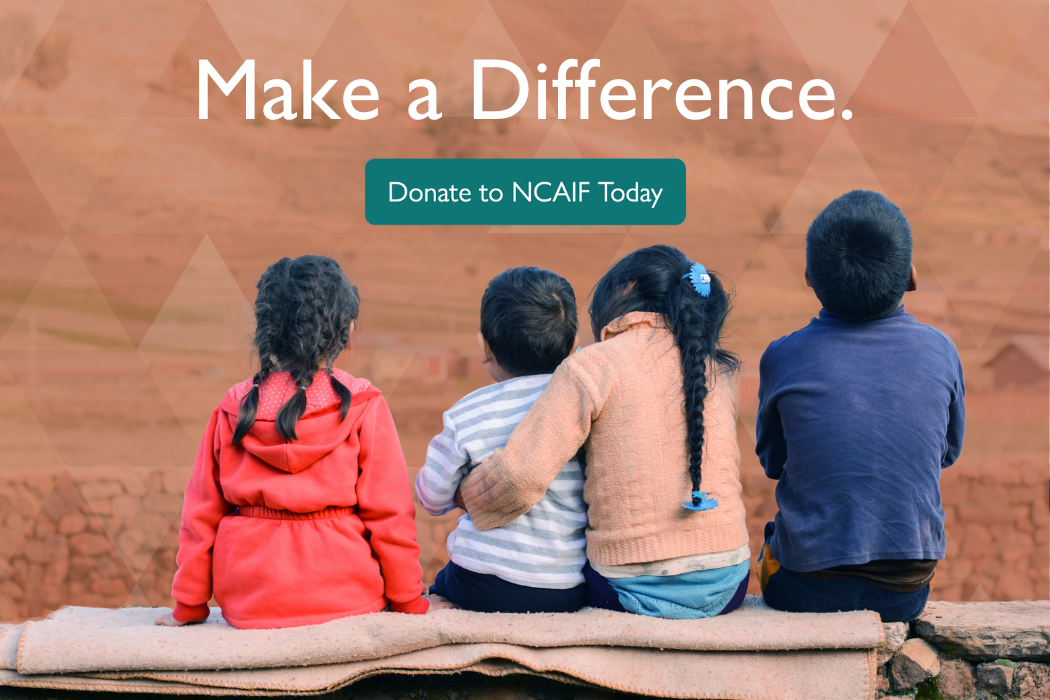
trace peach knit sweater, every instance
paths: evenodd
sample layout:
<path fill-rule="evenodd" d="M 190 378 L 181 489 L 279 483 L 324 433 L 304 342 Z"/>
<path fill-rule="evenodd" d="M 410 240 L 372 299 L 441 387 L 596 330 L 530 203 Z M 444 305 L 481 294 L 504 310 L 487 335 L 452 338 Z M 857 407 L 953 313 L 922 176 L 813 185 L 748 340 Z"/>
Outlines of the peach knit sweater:
<path fill-rule="evenodd" d="M 732 550 L 748 543 L 739 477 L 739 451 L 736 439 L 736 412 L 727 376 L 711 367 L 707 373 L 708 393 L 704 410 L 705 437 L 701 489 L 720 502 L 717 509 L 695 513 L 681 507 L 691 494 L 681 369 L 678 350 L 661 314 L 631 312 L 602 330 L 602 340 L 565 359 L 503 450 L 497 450 L 463 482 L 462 494 L 477 530 L 505 526 L 540 500 L 564 464 L 584 445 L 586 452 L 585 500 L 589 506 L 588 559 L 600 565 L 610 566 Z"/>

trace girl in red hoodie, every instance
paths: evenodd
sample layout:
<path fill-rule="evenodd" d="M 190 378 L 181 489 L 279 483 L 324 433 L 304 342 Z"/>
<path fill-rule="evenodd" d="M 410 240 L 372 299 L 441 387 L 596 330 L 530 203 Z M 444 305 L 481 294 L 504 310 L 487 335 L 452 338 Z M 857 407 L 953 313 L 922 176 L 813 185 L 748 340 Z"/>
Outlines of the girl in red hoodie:
<path fill-rule="evenodd" d="M 185 499 L 173 591 L 177 608 L 156 623 L 176 626 L 206 620 L 213 593 L 226 620 L 236 628 L 278 628 L 316 624 L 343 617 L 386 610 L 426 613 L 410 483 L 403 454 L 388 406 L 375 387 L 332 366 L 342 349 L 353 348 L 353 331 L 361 300 L 334 260 L 314 255 L 294 259 L 284 258 L 269 268 L 257 284 L 255 347 L 262 367 L 257 375 L 231 389 L 213 413 L 199 449 Z"/>

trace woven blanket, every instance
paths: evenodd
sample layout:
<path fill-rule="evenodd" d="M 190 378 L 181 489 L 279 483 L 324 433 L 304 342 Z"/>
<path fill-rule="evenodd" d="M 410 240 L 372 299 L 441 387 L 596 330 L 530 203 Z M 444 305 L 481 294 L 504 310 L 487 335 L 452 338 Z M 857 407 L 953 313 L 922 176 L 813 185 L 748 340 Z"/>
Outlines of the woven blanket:
<path fill-rule="evenodd" d="M 61 689 L 184 694 L 311 694 L 327 692 L 379 673 L 436 674 L 472 671 L 493 675 L 526 673 L 658 697 L 709 698 L 805 698 L 867 699 L 875 689 L 875 649 L 884 643 L 883 627 L 875 613 L 792 614 L 773 611 L 751 596 L 739 610 L 729 615 L 698 621 L 676 621 L 588 609 L 575 614 L 499 615 L 450 610 L 419 616 L 382 613 L 339 620 L 315 626 L 277 630 L 235 630 L 216 616 L 205 624 L 180 628 L 155 627 L 152 622 L 165 609 L 133 608 L 114 610 L 69 607 L 0 635 L 0 685 Z"/>

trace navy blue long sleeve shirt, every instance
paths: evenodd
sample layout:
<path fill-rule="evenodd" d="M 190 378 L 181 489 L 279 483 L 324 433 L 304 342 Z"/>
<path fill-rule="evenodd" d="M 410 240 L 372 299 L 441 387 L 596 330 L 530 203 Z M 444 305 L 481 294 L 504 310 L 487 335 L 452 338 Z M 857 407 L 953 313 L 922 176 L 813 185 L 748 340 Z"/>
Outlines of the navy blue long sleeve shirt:
<path fill-rule="evenodd" d="M 902 308 L 885 318 L 861 324 L 840 319 L 823 310 L 809 325 L 770 344 L 761 359 L 756 451 L 768 477 L 778 480 L 776 495 L 779 510 L 770 550 L 786 569 L 803 572 L 884 559 L 942 559 L 945 554 L 944 514 L 940 496 L 940 471 L 955 462 L 962 449 L 965 419 L 963 370 L 955 345 L 943 332 L 918 322 Z"/>

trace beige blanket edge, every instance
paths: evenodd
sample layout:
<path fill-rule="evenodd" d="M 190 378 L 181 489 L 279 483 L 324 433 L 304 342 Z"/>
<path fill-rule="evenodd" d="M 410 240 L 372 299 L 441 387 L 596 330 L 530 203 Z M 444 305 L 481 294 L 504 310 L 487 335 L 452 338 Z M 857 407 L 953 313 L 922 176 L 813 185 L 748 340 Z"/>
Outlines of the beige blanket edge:
<path fill-rule="evenodd" d="M 522 673 L 579 682 L 620 691 L 666 698 L 761 700 L 867 700 L 874 695 L 876 676 L 876 651 L 853 649 L 749 652 L 707 652 L 609 647 L 530 648 L 498 644 L 451 644 L 380 659 L 318 666 L 217 671 L 163 671 L 99 673 L 88 675 L 24 675 L 8 670 L 0 670 L 0 686 L 69 690 L 191 695 L 311 695 L 333 691 L 373 675 L 387 673 L 420 675 L 457 673 L 471 671 L 496 676 Z"/>
<path fill-rule="evenodd" d="M 178 628 L 158 627 L 152 623 L 166 608 L 126 608 L 117 610 L 73 607 L 62 608 L 44 620 L 27 622 L 18 639 L 16 665 L 11 667 L 9 655 L 14 629 L 0 636 L 0 667 L 26 675 L 38 675 L 106 672 L 253 669 L 340 664 L 379 659 L 450 645 L 503 645 L 524 648 L 588 647 L 605 648 L 662 649 L 701 652 L 751 652 L 817 649 L 873 649 L 884 645 L 884 630 L 878 615 L 868 611 L 826 614 L 794 614 L 770 610 L 757 596 L 751 596 L 739 610 L 724 616 L 699 620 L 670 620 L 591 609 L 569 614 L 489 614 L 447 609 L 422 616 L 382 613 L 340 619 L 320 625 L 272 630 L 238 630 L 227 625 L 217 609 L 206 624 Z"/>

